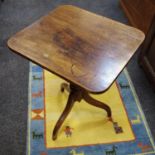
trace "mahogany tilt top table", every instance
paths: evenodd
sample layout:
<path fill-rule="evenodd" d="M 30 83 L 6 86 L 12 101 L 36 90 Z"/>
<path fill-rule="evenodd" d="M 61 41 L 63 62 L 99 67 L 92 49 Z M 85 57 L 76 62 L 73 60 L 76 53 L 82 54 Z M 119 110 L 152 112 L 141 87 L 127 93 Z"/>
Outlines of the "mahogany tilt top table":
<path fill-rule="evenodd" d="M 8 40 L 8 46 L 14 51 L 19 53 L 66 80 L 70 83 L 70 86 L 64 83 L 61 86 L 62 93 L 66 88 L 70 93 L 67 104 L 54 129 L 53 134 L 53 139 L 56 139 L 58 131 L 71 109 L 75 101 L 79 101 L 82 99 L 93 105 L 106 110 L 108 116 L 112 121 L 111 110 L 109 106 L 94 99 L 87 94 L 90 93 L 100 93 L 106 91 L 115 80 L 116 78 L 131 58 L 144 39 L 144 34 L 138 29 L 128 26 L 107 18 L 95 14 L 71 5 L 66 5 L 56 8 L 56 9 L 16 34 Z"/>

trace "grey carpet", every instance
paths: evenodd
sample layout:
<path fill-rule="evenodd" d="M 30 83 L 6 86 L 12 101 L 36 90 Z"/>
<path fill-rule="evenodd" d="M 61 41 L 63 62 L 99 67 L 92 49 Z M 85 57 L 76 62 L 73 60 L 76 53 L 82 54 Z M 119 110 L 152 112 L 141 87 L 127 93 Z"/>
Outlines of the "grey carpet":
<path fill-rule="evenodd" d="M 105 16 L 124 23 L 129 23 L 121 8 L 118 0 L 94 0 L 96 1 L 88 0 L 24 0 L 6 0 L 2 3 L 0 0 L 0 125 L 1 123 L 0 131 L 0 155 L 24 155 L 26 152 L 26 141 L 27 121 L 28 99 L 28 81 L 29 65 L 29 61 L 14 53 L 10 51 L 7 47 L 7 41 L 9 37 L 26 26 L 30 24 L 40 17 L 46 14 L 53 9 L 58 6 L 64 4 L 72 4 L 88 10 Z M 139 97 L 144 111 L 146 115 L 148 121 L 153 134 L 155 137 L 155 126 L 154 128 L 155 120 L 155 95 L 152 88 L 145 75 L 142 69 L 140 69 L 137 63 L 137 56 L 136 54 L 128 65 L 128 69 L 129 71 Z"/>

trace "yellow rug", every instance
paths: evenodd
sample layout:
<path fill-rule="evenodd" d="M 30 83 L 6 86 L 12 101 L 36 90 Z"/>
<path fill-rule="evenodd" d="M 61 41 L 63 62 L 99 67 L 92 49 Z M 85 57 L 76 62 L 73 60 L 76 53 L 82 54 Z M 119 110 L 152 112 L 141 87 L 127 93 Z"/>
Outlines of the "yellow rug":
<path fill-rule="evenodd" d="M 58 134 L 58 137 L 56 141 L 52 141 L 52 132 L 56 123 L 62 112 L 67 102 L 68 96 L 69 94 L 66 92 L 62 93 L 60 90 L 60 86 L 63 81 L 62 79 L 47 71 L 44 71 L 44 98 L 45 126 L 45 144 L 47 148 L 55 148 L 73 146 L 89 145 L 96 144 L 103 144 L 126 141 L 131 141 L 135 139 L 135 137 L 128 119 L 127 113 L 125 108 L 116 83 L 113 84 L 109 90 L 105 93 L 98 95 L 90 95 L 98 100 L 107 103 L 111 107 L 112 111 L 113 118 L 114 124 L 107 120 L 106 113 L 104 110 L 95 107 L 88 104 L 83 100 L 80 102 L 76 102 L 72 110 L 63 124 Z"/>

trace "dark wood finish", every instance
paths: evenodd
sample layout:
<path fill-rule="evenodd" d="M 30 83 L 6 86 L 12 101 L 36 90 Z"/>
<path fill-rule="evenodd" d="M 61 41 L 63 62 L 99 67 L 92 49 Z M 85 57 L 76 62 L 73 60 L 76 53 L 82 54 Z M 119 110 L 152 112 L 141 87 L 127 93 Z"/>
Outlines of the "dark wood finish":
<path fill-rule="evenodd" d="M 104 103 L 96 100 L 91 97 L 86 90 L 82 89 L 79 87 L 75 85 L 72 85 L 71 83 L 70 88 L 70 94 L 65 108 L 63 112 L 57 122 L 54 128 L 52 136 L 52 139 L 55 140 L 57 139 L 57 135 L 59 130 L 63 123 L 66 118 L 71 110 L 73 106 L 76 101 L 80 102 L 83 99 L 88 103 L 99 108 L 100 108 L 104 109 L 107 113 L 107 116 L 111 122 L 113 122 L 112 119 L 112 115 L 110 107 Z M 61 86 L 61 91 L 63 87 L 63 92 L 65 88 L 68 92 L 68 87 L 70 87 L 66 84 L 64 82 Z"/>
<path fill-rule="evenodd" d="M 85 93 L 83 93 L 83 98 L 87 103 L 97 107 L 100 108 L 104 109 L 107 113 L 107 117 L 110 118 L 111 121 L 111 117 L 112 115 L 110 107 L 104 103 L 96 100 L 89 95 L 88 92 L 85 91 Z"/>
<path fill-rule="evenodd" d="M 108 89 L 133 55 L 138 47 L 142 42 L 144 38 L 144 34 L 140 31 L 136 29 L 104 17 L 97 15 L 76 7 L 68 5 L 59 7 L 33 24 L 18 33 L 11 38 L 8 42 L 8 46 L 13 50 L 21 54 L 38 63 L 52 72 L 53 72 L 67 80 L 91 92 L 97 93 L 102 92 Z"/>
<path fill-rule="evenodd" d="M 61 92 L 64 92 L 65 88 L 70 94 L 70 88 L 68 84 L 66 83 L 62 83 L 61 86 Z"/>
<path fill-rule="evenodd" d="M 147 33 L 152 22 L 153 17 L 155 14 L 155 0 L 122 0 L 120 1 L 123 8 L 129 20 L 132 25 L 138 28 L 147 34 Z"/>
<path fill-rule="evenodd" d="M 142 50 L 139 57 L 139 62 L 140 64 L 144 69 L 148 77 L 153 84 L 155 89 L 155 17 L 154 15 L 153 21 L 151 25 L 147 35 L 146 36 L 145 40 L 142 47 Z"/>
<path fill-rule="evenodd" d="M 63 122 L 71 110 L 74 103 L 83 99 L 92 105 L 106 110 L 110 121 L 112 121 L 111 110 L 109 106 L 94 99 L 88 95 L 88 91 L 91 92 L 98 93 L 107 90 L 128 62 L 142 42 L 144 38 L 144 34 L 140 31 L 136 29 L 117 22 L 107 18 L 103 17 L 97 15 L 73 6 L 68 5 L 59 7 L 33 24 L 13 36 L 8 42 L 8 46 L 13 50 L 38 63 L 49 70 L 69 81 L 71 86 L 68 90 L 70 93 L 67 104 L 53 131 L 53 140 L 57 139 L 57 134 Z M 61 84 L 61 90 L 62 92 L 69 87 L 65 84 Z"/>
<path fill-rule="evenodd" d="M 79 100 L 80 102 L 81 96 L 79 99 L 79 95 L 81 95 L 78 89 L 75 89 L 77 88 L 72 86 L 70 92 L 68 100 L 65 108 L 63 112 L 57 122 L 54 128 L 52 138 L 54 140 L 56 140 L 58 132 L 61 126 L 71 110 L 76 100 L 77 101 Z M 64 87 L 65 90 L 67 87 Z"/>

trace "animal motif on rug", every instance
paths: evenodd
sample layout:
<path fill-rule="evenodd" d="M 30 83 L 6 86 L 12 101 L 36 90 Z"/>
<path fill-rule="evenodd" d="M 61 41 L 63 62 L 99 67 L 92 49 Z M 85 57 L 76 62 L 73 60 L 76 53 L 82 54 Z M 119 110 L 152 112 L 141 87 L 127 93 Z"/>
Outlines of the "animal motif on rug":
<path fill-rule="evenodd" d="M 138 115 L 136 115 L 136 119 L 132 119 L 131 122 L 133 124 L 140 124 L 141 122 L 140 116 Z"/>
<path fill-rule="evenodd" d="M 84 152 L 77 153 L 76 150 L 72 149 L 70 152 L 70 154 L 75 155 L 84 155 Z"/>
<path fill-rule="evenodd" d="M 33 98 L 42 97 L 42 91 L 40 91 L 36 93 L 32 93 L 32 96 Z"/>
<path fill-rule="evenodd" d="M 106 155 L 116 155 L 116 152 L 117 146 L 113 145 L 111 150 L 107 150 L 105 151 Z"/>
<path fill-rule="evenodd" d="M 39 133 L 35 131 L 32 131 L 32 138 L 35 139 L 43 139 L 43 133 L 41 133 L 43 132 Z"/>
<path fill-rule="evenodd" d="M 139 144 L 138 142 L 138 147 L 140 148 L 142 152 L 145 152 L 149 150 L 150 148 L 151 150 L 151 146 L 149 145 L 144 144 L 140 142 Z"/>
<path fill-rule="evenodd" d="M 38 77 L 35 75 L 33 75 L 33 80 L 42 80 L 42 77 Z"/>
<path fill-rule="evenodd" d="M 43 152 L 39 155 L 47 155 L 47 153 Z"/>

